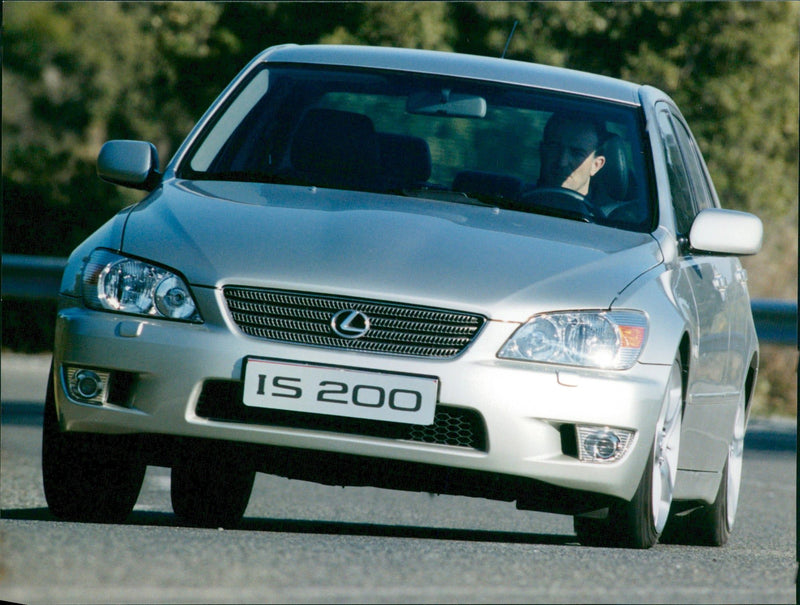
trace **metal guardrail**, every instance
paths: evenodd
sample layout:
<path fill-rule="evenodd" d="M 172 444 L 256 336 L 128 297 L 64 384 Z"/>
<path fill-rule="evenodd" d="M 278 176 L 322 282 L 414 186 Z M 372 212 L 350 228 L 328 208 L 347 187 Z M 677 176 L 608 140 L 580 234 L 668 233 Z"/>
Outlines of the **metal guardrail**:
<path fill-rule="evenodd" d="M 759 340 L 764 343 L 798 347 L 798 307 L 797 302 L 771 299 L 752 299 L 751 304 L 754 320 Z"/>
<path fill-rule="evenodd" d="M 21 299 L 55 299 L 59 289 L 62 272 L 67 263 L 67 258 L 18 255 L 2 255 L 2 297 Z M 798 309 L 797 302 L 771 299 L 753 299 L 751 303 L 756 328 L 760 342 L 796 347 L 798 343 L 797 317 Z"/>
<path fill-rule="evenodd" d="M 59 290 L 62 274 L 67 262 L 67 258 L 39 256 L 17 255 L 8 254 L 2 256 L 2 298 L 31 299 L 56 299 Z"/>

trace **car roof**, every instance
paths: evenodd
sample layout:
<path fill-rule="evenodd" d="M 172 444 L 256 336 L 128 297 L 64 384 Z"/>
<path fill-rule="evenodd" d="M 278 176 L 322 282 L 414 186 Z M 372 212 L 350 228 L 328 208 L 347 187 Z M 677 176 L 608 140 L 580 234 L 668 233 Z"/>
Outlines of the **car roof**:
<path fill-rule="evenodd" d="M 609 77 L 568 69 L 508 59 L 429 50 L 347 45 L 303 45 L 288 44 L 269 48 L 256 57 L 253 62 L 280 62 L 359 67 L 405 71 L 437 75 L 445 75 L 536 87 L 561 92 L 609 100 L 632 105 L 640 105 L 640 85 Z"/>

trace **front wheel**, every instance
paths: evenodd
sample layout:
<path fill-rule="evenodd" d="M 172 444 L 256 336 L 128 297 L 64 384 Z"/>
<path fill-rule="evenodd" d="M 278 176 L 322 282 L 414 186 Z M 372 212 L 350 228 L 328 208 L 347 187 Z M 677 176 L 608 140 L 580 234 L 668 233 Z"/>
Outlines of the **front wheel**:
<path fill-rule="evenodd" d="M 682 364 L 677 358 L 673 365 L 656 428 L 653 444 L 638 487 L 631 501 L 612 503 L 605 519 L 576 516 L 574 520 L 574 529 L 580 542 L 587 545 L 624 547 L 643 549 L 652 547 L 657 541 L 667 522 L 671 505 L 677 473 L 683 405 Z"/>
<path fill-rule="evenodd" d="M 741 394 L 737 409 L 732 436 L 715 501 L 710 505 L 702 506 L 687 513 L 670 517 L 665 533 L 665 541 L 680 544 L 706 546 L 722 546 L 727 543 L 736 518 L 741 481 L 746 415 L 744 394 Z"/>
<path fill-rule="evenodd" d="M 255 479 L 255 472 L 244 457 L 232 448 L 227 448 L 201 445 L 184 453 L 171 469 L 171 499 L 174 512 L 188 525 L 200 527 L 235 527 L 240 521 L 247 507 Z"/>
<path fill-rule="evenodd" d="M 51 366 L 45 402 L 42 439 L 42 469 L 44 494 L 50 510 L 56 517 L 66 520 L 107 523 L 122 522 L 132 511 L 143 483 L 146 467 L 128 445 L 124 436 L 61 432 L 55 405 L 53 370 Z"/>

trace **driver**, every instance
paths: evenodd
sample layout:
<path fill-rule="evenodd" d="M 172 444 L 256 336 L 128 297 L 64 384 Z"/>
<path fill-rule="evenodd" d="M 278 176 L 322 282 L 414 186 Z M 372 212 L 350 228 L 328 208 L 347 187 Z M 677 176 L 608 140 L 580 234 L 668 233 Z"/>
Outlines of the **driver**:
<path fill-rule="evenodd" d="M 601 141 L 601 129 L 595 122 L 585 116 L 557 112 L 550 117 L 545 127 L 540 149 L 541 164 L 540 177 L 536 187 L 559 187 L 574 190 L 584 196 L 588 196 L 591 178 L 601 170 L 607 160 L 598 151 Z"/>

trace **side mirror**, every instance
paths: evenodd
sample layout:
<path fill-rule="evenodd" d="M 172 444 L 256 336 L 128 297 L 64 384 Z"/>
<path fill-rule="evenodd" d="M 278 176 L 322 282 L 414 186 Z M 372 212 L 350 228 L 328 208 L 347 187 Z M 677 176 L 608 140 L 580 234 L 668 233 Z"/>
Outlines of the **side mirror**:
<path fill-rule="evenodd" d="M 689 236 L 689 243 L 692 249 L 702 252 L 739 256 L 756 254 L 762 247 L 763 227 L 761 220 L 754 215 L 744 212 L 714 208 L 703 210 L 696 216 L 691 228 Z"/>
<path fill-rule="evenodd" d="M 105 143 L 99 154 L 97 164 L 97 172 L 99 177 L 108 182 L 137 189 L 148 190 L 154 189 L 160 179 L 158 154 L 154 145 L 148 142 L 127 140 L 113 140 Z"/>

